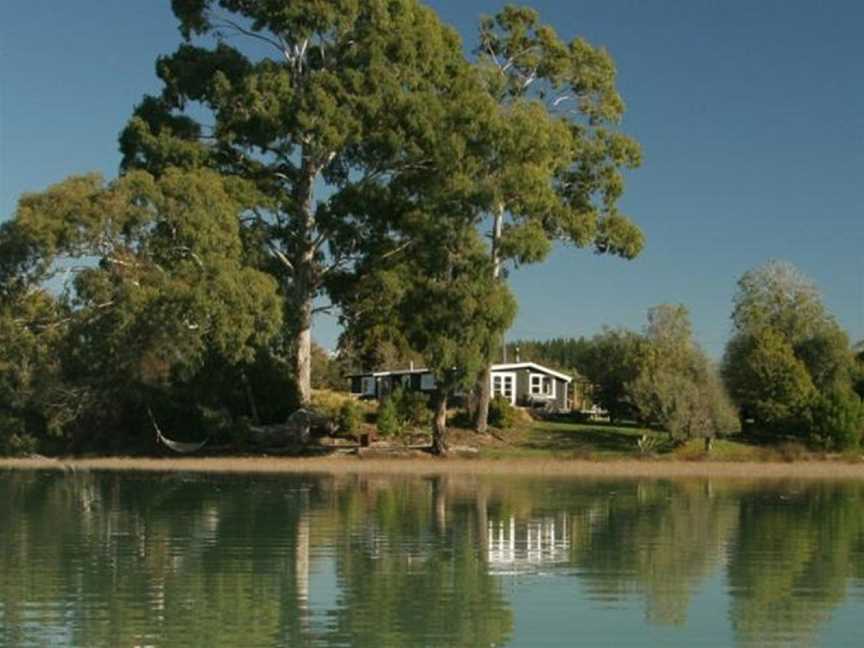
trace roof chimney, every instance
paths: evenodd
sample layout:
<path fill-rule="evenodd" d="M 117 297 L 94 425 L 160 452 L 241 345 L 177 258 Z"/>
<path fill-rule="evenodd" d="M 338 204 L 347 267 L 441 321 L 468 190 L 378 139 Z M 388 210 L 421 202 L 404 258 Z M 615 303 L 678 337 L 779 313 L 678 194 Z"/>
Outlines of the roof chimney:
<path fill-rule="evenodd" d="M 515 362 L 518 363 L 520 362 L 520 349 L 517 345 L 515 348 Z"/>
<path fill-rule="evenodd" d="M 414 370 L 414 362 L 412 359 L 409 364 L 410 370 L 411 371 L 413 372 Z"/>

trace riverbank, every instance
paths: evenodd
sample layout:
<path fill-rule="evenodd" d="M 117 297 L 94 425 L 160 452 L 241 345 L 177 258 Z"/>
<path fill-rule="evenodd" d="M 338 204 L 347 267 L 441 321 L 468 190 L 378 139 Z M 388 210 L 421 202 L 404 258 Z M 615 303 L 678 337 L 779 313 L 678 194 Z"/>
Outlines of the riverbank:
<path fill-rule="evenodd" d="M 486 476 L 520 476 L 614 478 L 686 478 L 775 479 L 864 480 L 864 462 L 852 463 L 837 461 L 764 462 L 688 461 L 661 459 L 593 461 L 549 459 L 440 459 L 432 457 L 369 459 L 341 456 L 308 458 L 262 457 L 157 458 L 126 457 L 73 459 L 33 458 L 0 459 L 0 469 L 22 470 L 107 471 L 174 472 L 272 474 L 286 473 L 428 475 L 455 474 Z"/>

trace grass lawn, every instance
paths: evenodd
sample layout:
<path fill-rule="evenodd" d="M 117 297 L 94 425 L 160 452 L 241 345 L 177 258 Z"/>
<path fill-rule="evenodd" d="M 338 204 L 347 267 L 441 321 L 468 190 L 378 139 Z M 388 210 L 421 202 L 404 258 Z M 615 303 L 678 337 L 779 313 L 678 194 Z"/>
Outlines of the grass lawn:
<path fill-rule="evenodd" d="M 668 435 L 633 425 L 614 425 L 606 423 L 579 423 L 563 420 L 544 420 L 527 422 L 502 435 L 507 444 L 481 447 L 480 457 L 493 459 L 526 458 L 592 459 L 603 460 L 638 458 L 644 455 L 637 442 L 644 435 L 654 439 L 653 444 L 646 454 L 661 458 L 695 461 L 706 459 L 703 441 L 699 439 L 677 446 L 670 441 Z M 724 461 L 760 461 L 784 458 L 766 456 L 777 452 L 765 448 L 742 442 L 723 439 L 715 442 L 709 459 Z"/>

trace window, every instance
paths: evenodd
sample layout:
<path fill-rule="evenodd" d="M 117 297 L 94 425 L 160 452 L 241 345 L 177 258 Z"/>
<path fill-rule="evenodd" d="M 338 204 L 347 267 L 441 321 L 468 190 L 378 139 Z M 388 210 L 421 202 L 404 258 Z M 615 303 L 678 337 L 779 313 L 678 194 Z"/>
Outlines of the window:
<path fill-rule="evenodd" d="M 541 374 L 531 374 L 530 379 L 530 395 L 540 395 L 554 397 L 555 395 L 555 389 L 554 380 L 552 377 Z"/>
<path fill-rule="evenodd" d="M 420 386 L 421 390 L 434 390 L 436 385 L 434 375 L 426 373 L 421 375 L 421 381 Z"/>
<path fill-rule="evenodd" d="M 513 403 L 515 399 L 515 374 L 493 374 L 492 379 L 492 397 L 501 396 Z"/>
<path fill-rule="evenodd" d="M 361 391 L 363 395 L 375 395 L 375 382 L 376 382 L 374 377 L 362 377 L 361 382 Z"/>

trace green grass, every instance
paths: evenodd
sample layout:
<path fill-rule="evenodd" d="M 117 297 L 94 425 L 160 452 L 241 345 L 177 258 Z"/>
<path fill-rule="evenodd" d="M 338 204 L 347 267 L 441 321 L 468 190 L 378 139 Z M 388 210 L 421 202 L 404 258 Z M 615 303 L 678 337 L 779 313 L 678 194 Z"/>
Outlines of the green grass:
<path fill-rule="evenodd" d="M 616 425 L 604 423 L 579 423 L 564 420 L 532 421 L 506 434 L 508 445 L 482 448 L 480 457 L 494 459 L 527 458 L 573 458 L 605 460 L 638 458 L 644 456 L 638 444 L 639 439 L 644 435 L 655 438 L 649 454 L 653 456 L 689 461 L 706 460 L 703 440 L 694 440 L 681 445 L 673 444 L 667 434 L 632 425 Z M 765 449 L 744 443 L 724 439 L 715 441 L 710 460 L 749 461 L 766 460 Z"/>
<path fill-rule="evenodd" d="M 587 458 L 608 459 L 640 455 L 637 441 L 643 434 L 656 435 L 654 432 L 634 426 L 620 426 L 598 423 L 587 424 L 562 421 L 534 421 L 506 434 L 509 443 L 506 447 L 484 448 L 481 456 L 492 458 L 538 458 L 545 457 L 568 458 Z"/>

